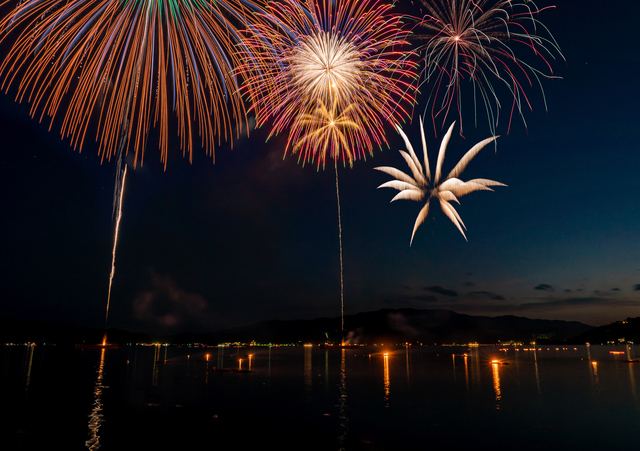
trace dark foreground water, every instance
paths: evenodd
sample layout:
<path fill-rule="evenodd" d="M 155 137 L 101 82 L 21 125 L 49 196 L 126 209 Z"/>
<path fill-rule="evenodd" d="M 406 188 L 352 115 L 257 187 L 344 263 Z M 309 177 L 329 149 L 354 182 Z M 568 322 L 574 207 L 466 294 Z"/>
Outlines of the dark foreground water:
<path fill-rule="evenodd" d="M 101 350 L 19 345 L 0 347 L 0 450 L 39 449 L 168 450 L 261 449 L 298 450 L 375 450 L 420 449 L 445 450 L 637 449 L 640 437 L 640 363 L 625 362 L 639 350 L 622 346 L 521 347 L 502 350 L 497 347 L 365 347 L 353 350 L 322 350 L 317 347 L 229 348 L 133 347 Z M 240 367 L 253 370 L 244 374 L 219 370 Z"/>

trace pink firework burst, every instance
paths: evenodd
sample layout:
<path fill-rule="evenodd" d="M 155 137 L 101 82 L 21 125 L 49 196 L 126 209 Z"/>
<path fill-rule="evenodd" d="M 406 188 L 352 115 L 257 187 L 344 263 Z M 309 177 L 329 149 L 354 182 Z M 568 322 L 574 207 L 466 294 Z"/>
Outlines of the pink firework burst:
<path fill-rule="evenodd" d="M 406 46 L 407 31 L 403 27 L 402 16 L 391 12 L 392 6 L 375 0 L 347 0 L 340 2 L 325 0 L 312 0 L 302 1 L 285 0 L 270 3 L 260 22 L 247 36 L 245 43 L 248 52 L 245 64 L 238 70 L 245 80 L 244 92 L 252 102 L 258 127 L 273 121 L 270 137 L 286 130 L 290 131 L 285 151 L 297 152 L 302 163 L 317 160 L 318 167 L 325 164 L 326 156 L 352 164 L 354 158 L 366 157 L 366 150 L 371 154 L 374 144 L 380 147 L 387 142 L 384 132 L 384 125 L 402 122 L 411 116 L 409 109 L 415 100 L 416 60 Z M 318 129 L 326 126 L 321 117 L 318 121 L 310 120 L 320 110 L 327 111 L 349 126 L 339 131 L 344 139 L 330 139 L 327 146 L 317 146 L 317 139 L 304 139 L 309 135 L 318 136 Z M 341 148 L 344 142 L 351 142 L 353 146 L 348 152 Z"/>
<path fill-rule="evenodd" d="M 539 15 L 545 8 L 540 9 L 530 0 L 422 0 L 427 13 L 420 24 L 423 31 L 417 38 L 427 42 L 419 49 L 425 60 L 424 83 L 431 85 L 431 93 L 426 107 L 430 112 L 436 130 L 436 121 L 441 119 L 442 126 L 453 109 L 459 117 L 461 133 L 463 115 L 462 100 L 468 95 L 472 98 L 477 126 L 477 104 L 483 105 L 491 131 L 495 135 L 501 110 L 506 109 L 508 113 L 508 134 L 514 115 L 520 116 L 526 128 L 523 112 L 525 108 L 531 109 L 531 103 L 526 93 L 534 84 L 538 86 L 546 106 L 541 78 L 555 78 L 550 61 L 558 58 L 564 59 L 556 42 L 548 30 L 538 19 Z"/>

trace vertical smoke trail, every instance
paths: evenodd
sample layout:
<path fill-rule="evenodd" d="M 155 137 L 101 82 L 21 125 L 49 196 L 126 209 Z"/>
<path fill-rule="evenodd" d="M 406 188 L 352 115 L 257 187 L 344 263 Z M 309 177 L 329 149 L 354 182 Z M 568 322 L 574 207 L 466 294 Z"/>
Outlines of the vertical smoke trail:
<path fill-rule="evenodd" d="M 340 260 L 340 273 L 341 295 L 341 344 L 344 345 L 344 304 L 343 281 L 343 265 L 342 242 L 341 215 L 340 210 L 340 204 L 338 180 L 337 160 L 335 164 L 336 184 L 336 189 L 338 209 L 339 236 Z"/>
<path fill-rule="evenodd" d="M 120 222 L 122 215 L 122 201 L 124 189 L 125 180 L 126 176 L 127 165 L 125 163 L 124 169 L 122 175 L 122 183 L 120 187 L 117 207 L 116 228 L 115 226 L 114 242 L 112 256 L 112 265 L 109 282 L 108 296 L 106 308 L 105 325 L 108 320 L 109 307 L 112 284 L 113 279 L 115 271 L 115 263 L 116 251 L 118 236 Z"/>

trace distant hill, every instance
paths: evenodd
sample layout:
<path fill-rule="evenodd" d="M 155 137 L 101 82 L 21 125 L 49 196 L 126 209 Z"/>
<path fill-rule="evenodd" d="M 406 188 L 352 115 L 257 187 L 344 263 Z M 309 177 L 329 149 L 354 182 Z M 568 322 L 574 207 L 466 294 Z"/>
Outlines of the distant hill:
<path fill-rule="evenodd" d="M 526 343 L 543 338 L 548 340 L 557 341 L 586 336 L 593 327 L 577 322 L 546 320 L 537 320 L 514 316 L 487 317 L 466 315 L 447 310 L 422 310 L 406 308 L 402 309 L 384 309 L 345 316 L 345 331 L 350 342 L 361 343 L 381 343 L 418 342 L 426 344 L 459 343 L 493 343 L 509 341 L 521 341 Z M 231 342 L 286 343 L 322 343 L 326 341 L 326 332 L 331 342 L 341 342 L 340 317 L 308 320 L 267 321 L 212 333 L 202 334 L 185 333 L 173 336 L 157 337 L 115 329 L 108 329 L 108 339 L 110 343 L 124 344 L 129 343 L 149 343 L 153 340 L 179 344 L 192 343 L 218 344 Z M 14 318 L 0 317 L 0 343 L 13 342 L 26 342 L 68 344 L 96 344 L 101 342 L 104 332 L 100 329 L 79 327 L 47 322 L 26 321 Z"/>
<path fill-rule="evenodd" d="M 605 344 L 609 342 L 619 343 L 624 342 L 629 342 L 640 343 L 640 317 L 630 318 L 623 321 L 617 321 L 608 325 L 594 328 L 579 335 L 567 341 L 570 343 L 582 344 L 586 342 L 594 344 Z"/>
<path fill-rule="evenodd" d="M 526 342 L 537 340 L 541 337 L 554 340 L 564 340 L 584 333 L 594 327 L 577 322 L 550 320 L 536 320 L 514 316 L 487 317 L 466 315 L 447 310 L 422 310 L 406 308 L 404 309 L 383 309 L 373 312 L 366 312 L 345 316 L 345 328 L 350 342 L 365 343 L 396 342 L 419 342 L 427 344 L 442 343 L 467 343 L 471 342 L 488 343 L 513 340 Z M 278 321 L 268 321 L 203 335 L 184 334 L 173 337 L 172 341 L 189 342 L 222 343 L 226 342 L 295 343 L 300 341 L 308 343 L 321 343 L 326 341 L 325 332 L 329 335 L 330 341 L 340 342 L 340 317 L 308 320 Z"/>

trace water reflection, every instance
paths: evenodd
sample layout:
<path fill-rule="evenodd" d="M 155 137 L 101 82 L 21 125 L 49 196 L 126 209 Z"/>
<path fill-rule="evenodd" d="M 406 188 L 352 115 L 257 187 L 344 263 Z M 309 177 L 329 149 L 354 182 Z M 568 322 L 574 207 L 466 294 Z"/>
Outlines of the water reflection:
<path fill-rule="evenodd" d="M 348 430 L 348 419 L 346 415 L 347 406 L 346 405 L 347 394 L 346 385 L 346 349 L 342 349 L 341 352 L 340 377 L 339 392 L 340 392 L 339 401 L 340 427 L 342 431 L 341 435 L 338 437 L 339 449 L 341 451 L 345 449 L 344 444 Z"/>
<path fill-rule="evenodd" d="M 27 363 L 25 387 L 25 392 L 28 392 L 29 387 L 31 379 L 31 373 L 33 358 L 34 351 L 35 347 L 35 343 L 29 343 L 27 346 Z"/>
<path fill-rule="evenodd" d="M 479 391 L 481 382 L 481 373 L 479 351 L 479 347 L 473 347 L 471 351 L 472 362 L 471 363 L 472 367 L 471 378 L 472 385 L 475 391 Z"/>
<path fill-rule="evenodd" d="M 407 383 L 408 386 L 410 386 L 410 382 L 411 364 L 411 355 L 409 351 L 410 347 L 411 346 L 405 346 L 406 362 Z"/>
<path fill-rule="evenodd" d="M 387 407 L 389 406 L 390 380 L 389 371 L 389 357 L 388 353 L 384 353 L 383 357 L 384 365 L 383 375 L 384 381 L 384 406 Z"/>
<path fill-rule="evenodd" d="M 217 352 L 217 368 L 221 369 L 224 368 L 224 345 L 218 345 Z"/>
<path fill-rule="evenodd" d="M 328 393 L 329 391 L 329 357 L 328 350 L 325 350 L 325 392 Z"/>
<path fill-rule="evenodd" d="M 469 379 L 468 362 L 468 358 L 467 354 L 465 354 L 463 355 L 464 359 L 465 375 L 466 385 L 466 390 L 469 391 Z"/>
<path fill-rule="evenodd" d="M 539 375 L 538 364 L 536 349 L 534 347 L 533 351 L 534 355 L 534 363 L 535 373 L 536 383 L 538 394 L 539 395 L 541 395 L 541 388 Z"/>
<path fill-rule="evenodd" d="M 311 393 L 312 383 L 312 348 L 307 346 L 304 349 L 304 368 L 303 372 L 304 376 L 304 384 L 306 391 L 308 397 Z"/>
<path fill-rule="evenodd" d="M 634 365 L 632 362 L 635 358 L 635 353 L 631 344 L 627 344 L 627 355 L 629 366 L 628 364 L 629 370 L 630 383 L 631 393 L 634 401 L 637 401 L 637 395 L 635 382 L 634 369 Z"/>
<path fill-rule="evenodd" d="M 592 372 L 593 376 L 593 383 L 596 393 L 599 393 L 599 388 L 598 367 L 598 362 L 594 361 L 591 361 Z"/>
<path fill-rule="evenodd" d="M 347 351 L 294 348 L 241 348 L 242 369 L 252 368 L 252 373 L 239 375 L 232 371 L 206 372 L 210 383 L 205 386 L 205 353 L 214 349 L 172 348 L 172 356 L 163 367 L 161 359 L 169 354 L 156 346 L 116 350 L 110 348 L 110 378 L 106 380 L 106 351 L 48 348 L 44 366 L 39 366 L 41 347 L 20 346 L 0 348 L 5 369 L 10 361 L 9 375 L 2 378 L 5 387 L 2 412 L 17 418 L 9 427 L 22 430 L 19 437 L 44 443 L 50 430 L 60 435 L 60 442 L 84 444 L 91 450 L 122 440 L 123 428 L 141 445 L 150 437 L 148 449 L 206 449 L 222 435 L 245 437 L 248 425 L 261 437 L 283 424 L 302 425 L 300 433 L 315 440 L 306 449 L 420 449 L 425 442 L 424 424 L 439 432 L 428 437 L 431 449 L 447 449 L 446 437 L 455 437 L 457 448 L 488 447 L 511 449 L 520 437 L 525 436 L 517 446 L 528 451 L 555 438 L 566 448 L 591 449 L 586 429 L 594 447 L 611 442 L 602 449 L 622 449 L 640 436 L 635 430 L 640 410 L 640 364 L 624 362 L 625 355 L 611 355 L 610 350 L 625 351 L 632 358 L 633 347 L 580 346 L 576 351 L 509 348 L 508 361 L 490 362 L 506 355 L 492 347 L 447 349 L 442 347 L 365 348 L 349 355 L 349 378 L 347 387 L 346 368 Z M 233 349 L 218 348 L 218 355 L 210 354 L 208 368 L 223 360 L 229 370 L 238 368 Z M 394 356 L 394 404 L 390 404 L 390 357 Z M 179 430 L 190 432 L 193 446 L 180 447 Z M 63 418 L 53 412 L 58 404 L 79 414 Z M 405 377 L 402 373 L 401 348 L 405 348 Z M 619 429 L 628 433 L 611 434 L 604 439 L 605 432 Z M 189 426 L 192 419 L 196 425 L 207 425 L 197 431 Z M 502 389 L 507 390 L 507 403 L 502 406 Z M 254 426 L 253 419 L 260 418 L 266 426 Z M 468 432 L 464 438 L 459 432 L 461 423 Z M 455 377 L 463 376 L 454 383 L 451 372 L 455 363 Z M 219 421 L 201 415 L 219 414 Z M 83 371 L 59 371 L 74 366 Z M 565 427 L 558 429 L 554 423 L 559 420 Z M 108 415 L 111 424 L 101 428 Z M 545 374 L 545 394 L 540 389 Z M 25 386 L 29 387 L 29 399 L 25 399 Z"/>
<path fill-rule="evenodd" d="M 158 364 L 160 356 L 160 345 L 156 345 L 154 351 L 153 363 L 152 372 L 152 385 L 157 387 L 158 383 L 158 378 L 159 366 Z"/>
<path fill-rule="evenodd" d="M 106 387 L 103 385 L 105 348 L 103 347 L 101 351 L 100 364 L 97 372 L 98 374 L 94 387 L 94 400 L 92 412 L 89 416 L 89 421 L 88 426 L 90 439 L 85 442 L 86 447 L 93 451 L 100 448 L 99 438 L 100 438 L 98 434 L 100 426 L 103 421 L 102 407 L 103 407 L 101 400 L 102 394 Z"/>
<path fill-rule="evenodd" d="M 456 370 L 455 359 L 456 355 L 454 354 L 452 354 L 453 373 L 453 375 L 454 383 L 456 380 Z"/>
<path fill-rule="evenodd" d="M 496 360 L 492 361 L 493 384 L 496 400 L 496 410 L 500 409 L 501 394 L 500 381 L 499 368 L 500 364 Z"/>

